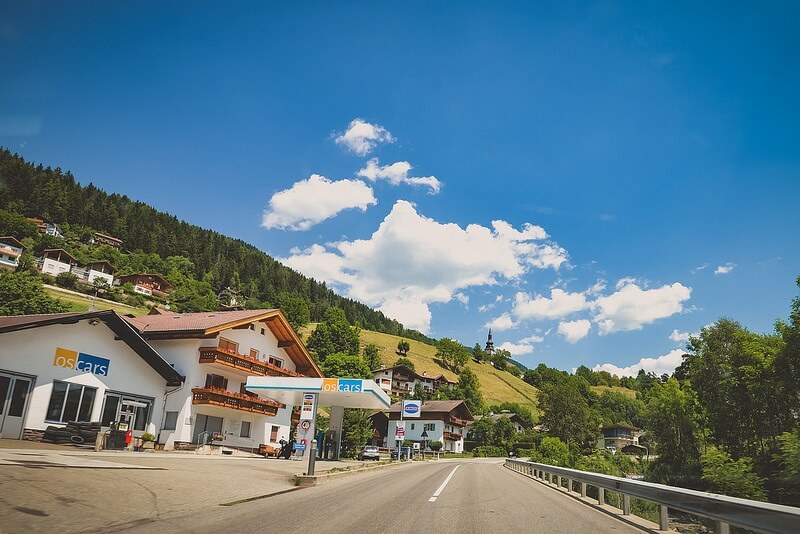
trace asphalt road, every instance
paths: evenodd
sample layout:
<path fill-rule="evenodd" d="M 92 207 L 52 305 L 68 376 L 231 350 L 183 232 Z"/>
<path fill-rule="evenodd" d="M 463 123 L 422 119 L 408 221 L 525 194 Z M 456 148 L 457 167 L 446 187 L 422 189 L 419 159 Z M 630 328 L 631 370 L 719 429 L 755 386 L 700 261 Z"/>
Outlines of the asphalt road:
<path fill-rule="evenodd" d="M 479 459 L 423 463 L 344 478 L 321 485 L 227 507 L 214 506 L 185 515 L 164 514 L 157 520 L 126 525 L 124 532 L 195 533 L 215 532 L 326 533 L 412 533 L 416 532 L 457 533 L 622 533 L 642 531 L 618 519 L 609 516 L 541 484 L 504 468 L 498 460 Z"/>

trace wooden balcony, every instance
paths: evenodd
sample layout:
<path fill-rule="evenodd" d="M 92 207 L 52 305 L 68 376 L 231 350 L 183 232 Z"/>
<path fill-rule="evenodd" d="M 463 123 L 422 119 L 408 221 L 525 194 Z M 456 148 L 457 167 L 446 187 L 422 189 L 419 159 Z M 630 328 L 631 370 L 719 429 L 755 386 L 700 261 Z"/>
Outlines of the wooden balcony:
<path fill-rule="evenodd" d="M 443 438 L 444 440 L 457 441 L 461 439 L 462 438 L 462 434 L 458 433 L 448 432 L 443 432 Z"/>
<path fill-rule="evenodd" d="M 266 376 L 277 376 L 300 377 L 305 375 L 247 356 L 232 351 L 218 347 L 200 347 L 200 352 L 199 363 L 204 364 L 215 364 L 231 369 L 237 370 L 247 375 Z"/>
<path fill-rule="evenodd" d="M 269 416 L 276 416 L 278 408 L 285 406 L 275 401 L 253 397 L 239 393 L 216 388 L 192 388 L 193 397 L 192 401 L 193 405 L 210 405 Z"/>
<path fill-rule="evenodd" d="M 294 424 L 298 424 L 300 421 L 300 407 L 296 407 L 292 409 L 291 418 L 291 423 Z"/>
<path fill-rule="evenodd" d="M 450 423 L 458 426 L 465 427 L 469 424 L 469 422 L 463 419 L 458 418 L 454 416 L 449 417 L 449 419 Z"/>

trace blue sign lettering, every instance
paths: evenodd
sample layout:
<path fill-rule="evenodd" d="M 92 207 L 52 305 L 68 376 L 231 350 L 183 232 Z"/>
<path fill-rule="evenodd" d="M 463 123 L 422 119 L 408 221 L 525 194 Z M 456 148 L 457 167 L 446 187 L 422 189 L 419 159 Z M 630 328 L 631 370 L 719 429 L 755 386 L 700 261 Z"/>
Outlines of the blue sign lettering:
<path fill-rule="evenodd" d="M 339 391 L 356 392 L 362 392 L 362 380 L 358 379 L 339 379 Z"/>
<path fill-rule="evenodd" d="M 102 358 L 83 353 L 79 353 L 75 368 L 80 371 L 97 375 L 107 376 L 110 363 L 109 359 Z"/>

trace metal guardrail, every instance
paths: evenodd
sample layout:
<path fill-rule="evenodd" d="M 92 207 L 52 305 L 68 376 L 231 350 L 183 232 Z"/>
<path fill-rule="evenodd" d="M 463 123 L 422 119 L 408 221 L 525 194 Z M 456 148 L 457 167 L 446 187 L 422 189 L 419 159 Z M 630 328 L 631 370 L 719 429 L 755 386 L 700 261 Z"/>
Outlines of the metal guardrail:
<path fill-rule="evenodd" d="M 784 534 L 800 532 L 800 508 L 725 496 L 693 490 L 559 467 L 520 460 L 506 459 L 506 467 L 532 478 L 562 487 L 562 478 L 568 482 L 568 491 L 572 492 L 574 483 L 580 483 L 580 497 L 586 497 L 587 486 L 598 488 L 598 504 L 605 504 L 605 490 L 617 492 L 623 495 L 623 515 L 630 515 L 630 496 L 656 503 L 660 506 L 659 530 L 668 530 L 668 509 L 674 509 L 715 520 L 717 534 L 728 534 L 730 525 L 751 529 L 758 532 Z"/>

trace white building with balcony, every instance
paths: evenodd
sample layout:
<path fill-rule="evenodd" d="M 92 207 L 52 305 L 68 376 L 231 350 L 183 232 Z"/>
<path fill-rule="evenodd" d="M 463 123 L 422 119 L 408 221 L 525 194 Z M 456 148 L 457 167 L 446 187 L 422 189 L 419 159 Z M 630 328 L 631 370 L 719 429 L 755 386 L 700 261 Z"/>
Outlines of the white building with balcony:
<path fill-rule="evenodd" d="M 402 424 L 404 428 L 404 439 L 419 443 L 435 441 L 440 441 L 443 445 L 442 450 L 455 453 L 462 453 L 464 449 L 464 439 L 467 425 L 473 420 L 472 415 L 463 400 L 446 400 L 444 401 L 427 401 L 423 403 L 419 418 L 406 418 Z M 397 447 L 395 439 L 401 412 L 401 402 L 392 405 L 388 413 L 388 427 L 385 434 L 386 438 L 384 445 L 388 447 Z M 428 436 L 423 438 L 423 432 Z M 383 429 L 378 429 L 380 434 Z"/>
<path fill-rule="evenodd" d="M 15 269 L 19 263 L 19 258 L 22 254 L 24 247 L 21 242 L 12 236 L 0 237 L 0 267 Z"/>
<path fill-rule="evenodd" d="M 255 451 L 261 444 L 277 447 L 281 438 L 288 438 L 293 416 L 293 407 L 253 395 L 244 389 L 249 376 L 295 376 L 322 377 L 322 373 L 302 342 L 279 310 L 238 310 L 232 311 L 191 313 L 183 314 L 160 311 L 147 316 L 126 318 L 133 328 L 186 378 L 182 389 L 168 392 L 162 426 L 159 430 L 159 441 L 168 449 L 208 443 Z"/>

